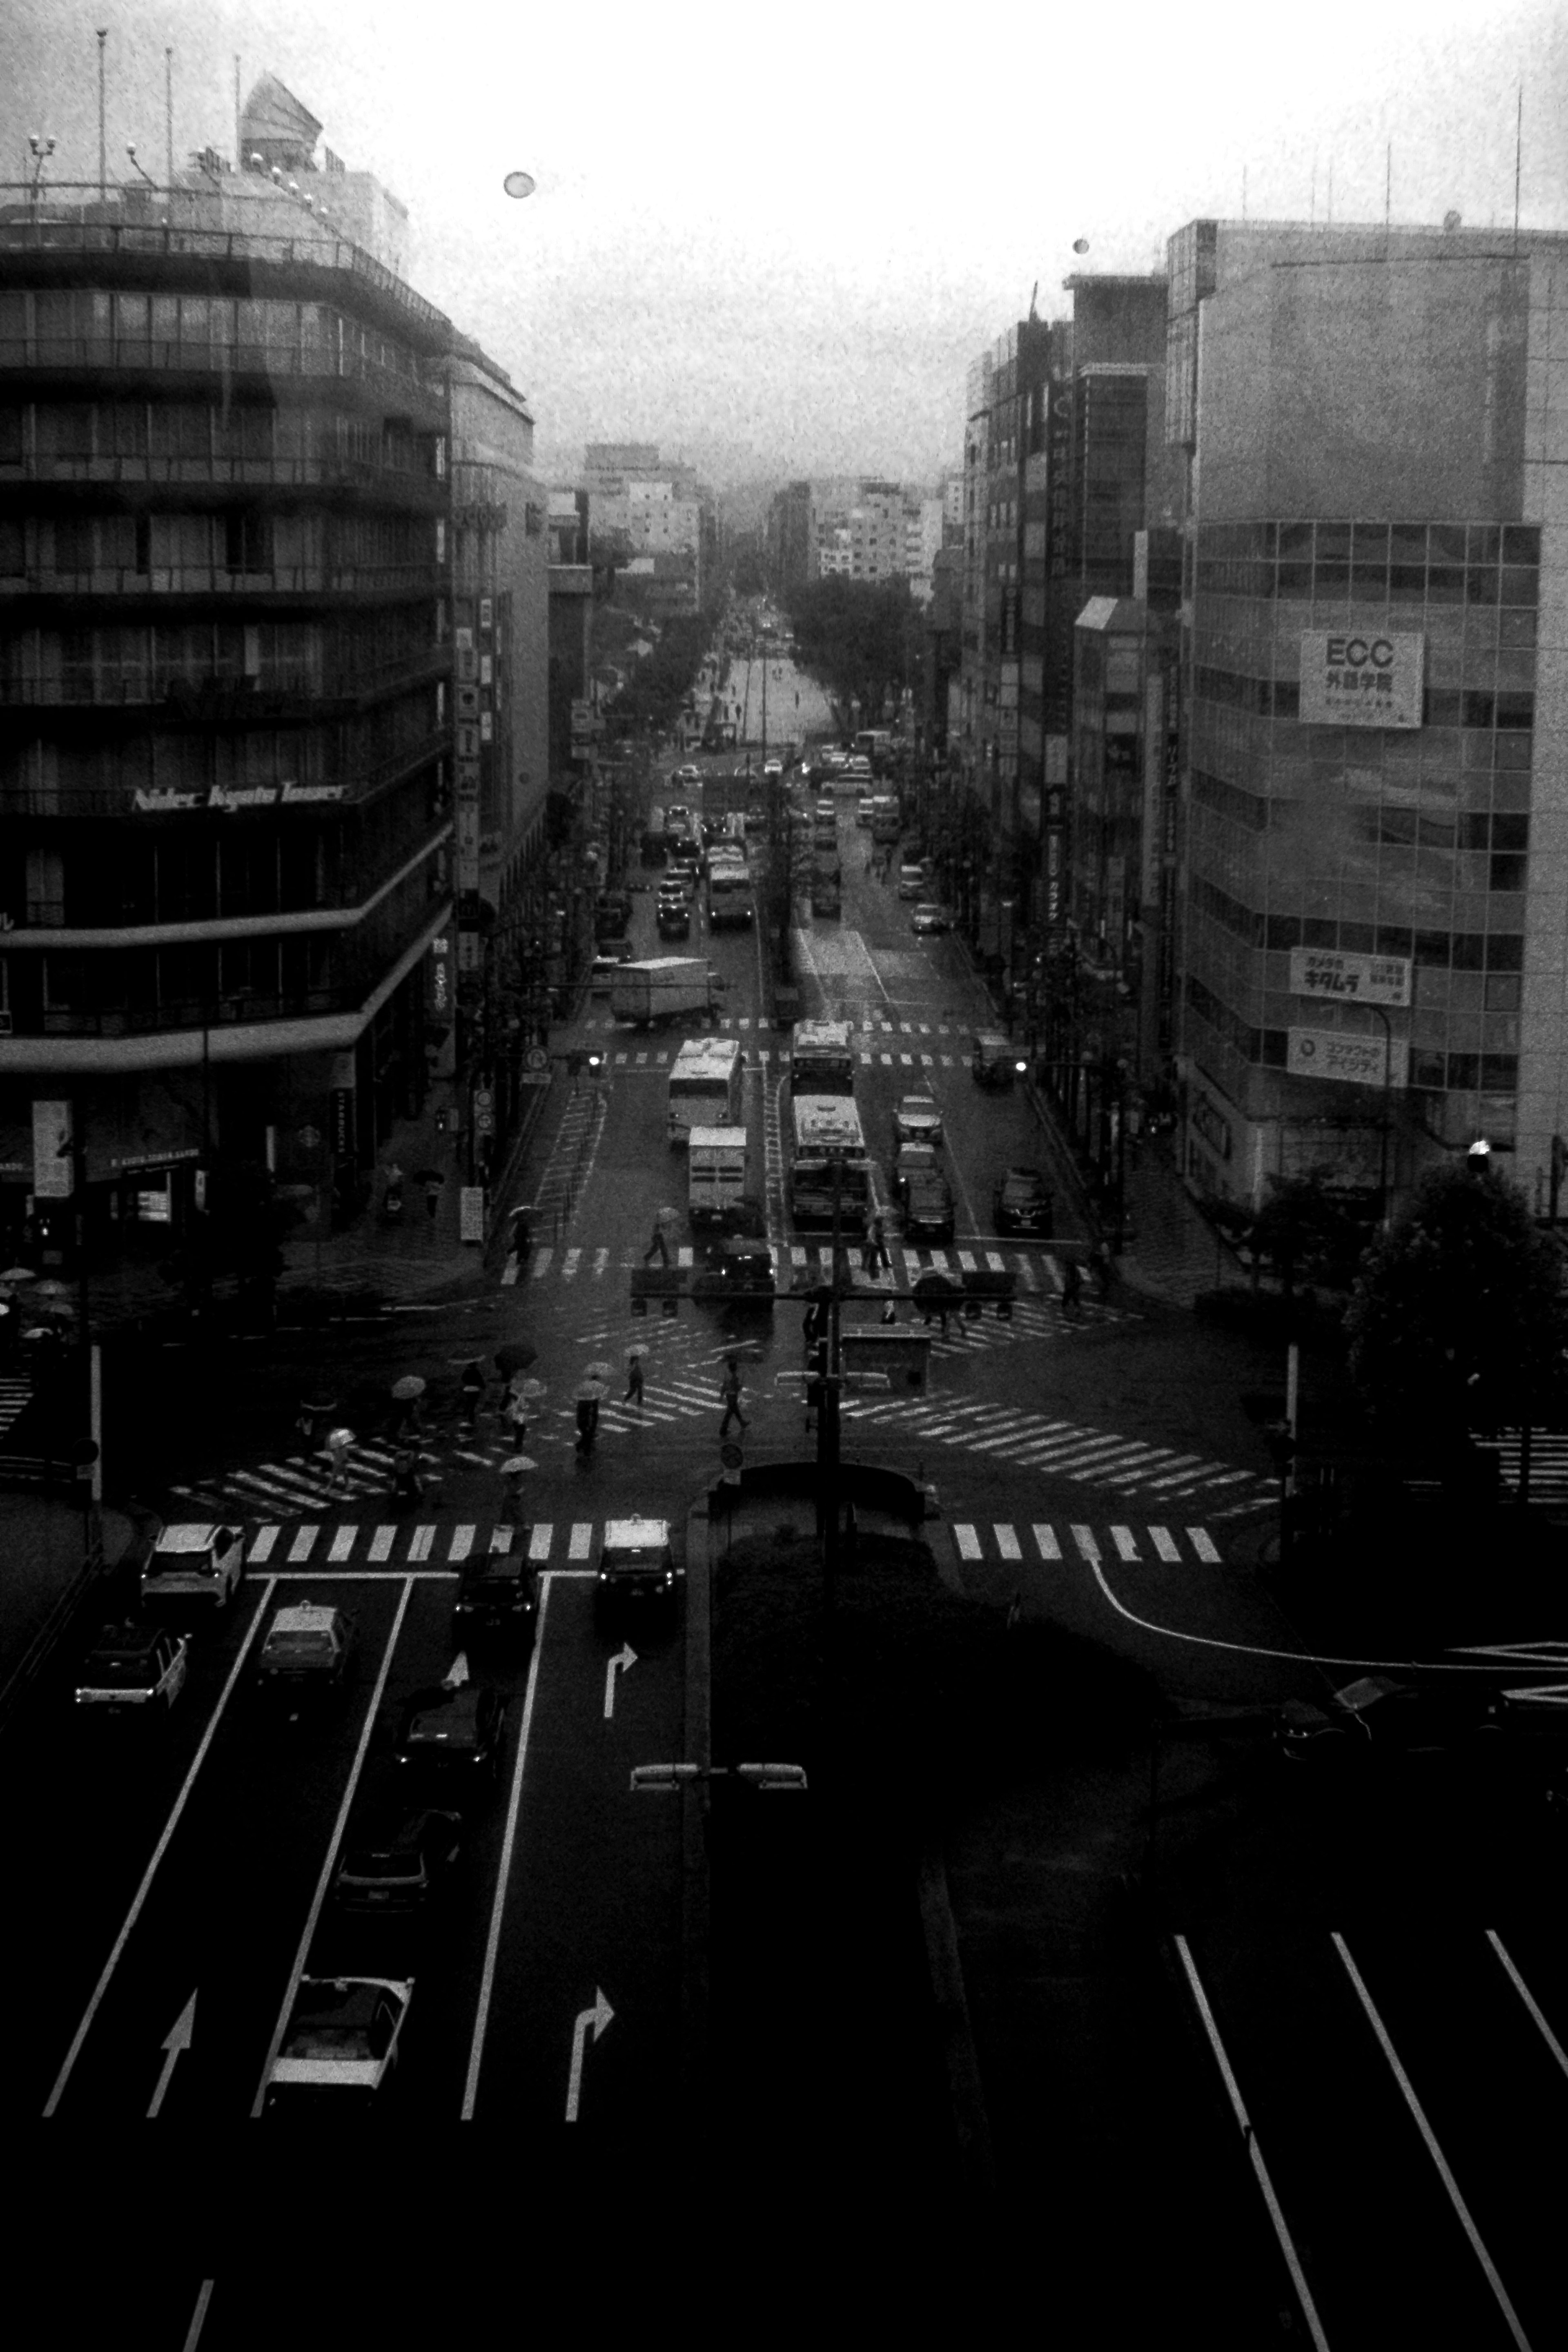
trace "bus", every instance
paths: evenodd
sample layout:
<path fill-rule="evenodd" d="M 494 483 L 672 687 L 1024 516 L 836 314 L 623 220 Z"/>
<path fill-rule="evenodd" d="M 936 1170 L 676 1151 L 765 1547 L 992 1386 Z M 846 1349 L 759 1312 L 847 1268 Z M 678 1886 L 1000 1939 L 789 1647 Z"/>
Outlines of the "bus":
<path fill-rule="evenodd" d="M 892 794 L 878 794 L 873 796 L 872 804 L 871 827 L 873 843 L 882 845 L 896 843 L 901 836 L 902 827 L 898 797 Z"/>
<path fill-rule="evenodd" d="M 837 1217 L 842 1233 L 858 1235 L 868 1213 L 876 1206 L 871 1167 L 857 1108 L 852 1098 L 838 1095 L 819 1096 L 792 1095 L 789 1180 L 791 1217 L 795 1227 L 833 1226 Z"/>
<path fill-rule="evenodd" d="M 669 1072 L 667 1122 L 670 1144 L 686 1144 L 692 1127 L 732 1127 L 740 1123 L 743 1067 L 741 1045 L 736 1039 L 708 1037 L 686 1041 L 679 1050 Z"/>
<path fill-rule="evenodd" d="M 754 903 L 752 876 L 743 859 L 726 856 L 710 859 L 708 877 L 708 919 L 711 930 L 728 927 L 750 928 L 753 920 Z"/>
<path fill-rule="evenodd" d="M 797 1023 L 794 1028 L 791 1056 L 791 1095 L 854 1096 L 854 1065 L 850 1041 L 850 1025 L 844 1022 L 820 1020 Z"/>
<path fill-rule="evenodd" d="M 873 729 L 858 730 L 854 739 L 854 752 L 870 761 L 875 773 L 881 775 L 891 761 L 894 740 L 891 730 Z"/>

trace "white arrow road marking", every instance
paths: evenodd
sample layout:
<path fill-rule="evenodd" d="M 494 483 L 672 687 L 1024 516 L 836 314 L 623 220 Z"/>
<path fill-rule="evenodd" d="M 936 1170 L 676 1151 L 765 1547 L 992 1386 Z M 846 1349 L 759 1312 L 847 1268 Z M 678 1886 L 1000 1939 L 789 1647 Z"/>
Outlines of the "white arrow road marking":
<path fill-rule="evenodd" d="M 147 2119 L 153 2119 L 159 2114 L 179 2057 L 191 2044 L 194 2039 L 194 2018 L 196 2003 L 196 1991 L 193 1990 L 191 1997 L 163 2044 L 165 2059 L 147 2115 Z"/>
<path fill-rule="evenodd" d="M 604 1717 L 607 1720 L 613 1717 L 616 1671 L 627 1669 L 637 1662 L 637 1655 L 628 1644 L 624 1644 L 621 1650 L 609 1659 L 606 1665 L 604 1703 Z"/>
<path fill-rule="evenodd" d="M 1568 1662 L 1568 1642 L 1545 1637 L 1537 1642 L 1488 1645 L 1464 1645 L 1459 1654 L 1486 1658 L 1490 1657 L 1509 1663 L 1552 1664 L 1561 1665 Z"/>
<path fill-rule="evenodd" d="M 1519 1687 L 1506 1690 L 1500 1696 L 1509 1701 L 1568 1710 L 1568 1684 Z"/>
<path fill-rule="evenodd" d="M 444 1685 L 454 1689 L 463 1686 L 471 1677 L 466 1652 L 458 1652 L 444 1679 Z"/>
<path fill-rule="evenodd" d="M 574 2023 L 572 2056 L 565 2114 L 565 2121 L 577 2121 L 585 2040 L 588 2030 L 591 2026 L 595 2042 L 612 2019 L 614 2012 L 600 1989 L 595 1988 L 595 2006 L 579 2013 Z"/>

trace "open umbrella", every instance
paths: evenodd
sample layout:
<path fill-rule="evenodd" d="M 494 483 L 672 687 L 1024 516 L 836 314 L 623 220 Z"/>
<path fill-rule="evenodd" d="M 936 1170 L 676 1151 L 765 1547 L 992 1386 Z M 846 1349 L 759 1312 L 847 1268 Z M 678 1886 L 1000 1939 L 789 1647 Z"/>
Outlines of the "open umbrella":
<path fill-rule="evenodd" d="M 577 1402 L 599 1402 L 608 1393 L 605 1383 L 595 1380 L 585 1380 L 576 1388 L 575 1396 Z"/>
<path fill-rule="evenodd" d="M 33 1282 L 37 1278 L 36 1269 L 21 1265 L 15 1265 L 0 1275 L 0 1282 L 22 1284 Z"/>
<path fill-rule="evenodd" d="M 537 1350 L 526 1342 L 506 1343 L 495 1352 L 494 1360 L 500 1371 L 508 1376 L 518 1371 L 525 1370 L 537 1360 Z"/>
<path fill-rule="evenodd" d="M 446 1181 L 445 1172 L 430 1169 L 415 1171 L 411 1181 L 417 1184 L 434 1183 L 444 1186 Z"/>
<path fill-rule="evenodd" d="M 661 1227 L 679 1223 L 679 1212 L 675 1208 L 668 1205 L 658 1209 L 656 1213 L 656 1221 Z"/>
<path fill-rule="evenodd" d="M 547 1384 L 534 1378 L 525 1378 L 515 1383 L 516 1393 L 524 1400 L 531 1402 L 547 1394 Z"/>
<path fill-rule="evenodd" d="M 601 1360 L 597 1360 L 586 1366 L 584 1377 L 589 1380 L 606 1381 L 611 1377 L 612 1369 L 609 1364 Z"/>
<path fill-rule="evenodd" d="M 49 1278 L 36 1283 L 35 1297 L 38 1298 L 48 1298 L 62 1297 L 68 1295 L 66 1285 L 53 1278 Z"/>
<path fill-rule="evenodd" d="M 423 1394 L 427 1384 L 423 1378 L 414 1375 L 405 1375 L 393 1384 L 391 1393 L 395 1400 L 401 1402 L 412 1402 Z"/>
<path fill-rule="evenodd" d="M 537 1470 L 538 1465 L 532 1457 L 519 1454 L 507 1458 L 500 1465 L 500 1475 L 510 1475 Z"/>
<path fill-rule="evenodd" d="M 647 1357 L 651 1351 L 647 1344 L 639 1342 L 628 1347 L 626 1352 L 626 1360 L 628 1365 L 634 1361 Z"/>

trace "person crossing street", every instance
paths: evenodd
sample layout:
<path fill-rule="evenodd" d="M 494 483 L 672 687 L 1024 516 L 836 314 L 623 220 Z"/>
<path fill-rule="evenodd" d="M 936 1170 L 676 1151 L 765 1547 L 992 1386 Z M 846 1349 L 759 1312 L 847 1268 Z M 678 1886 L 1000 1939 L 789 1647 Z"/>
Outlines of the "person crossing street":
<path fill-rule="evenodd" d="M 727 1435 L 732 1417 L 743 1431 L 750 1423 L 742 1410 L 742 1387 L 738 1360 L 733 1354 L 726 1358 L 726 1371 L 721 1392 L 724 1409 L 719 1433 L 721 1442 Z"/>

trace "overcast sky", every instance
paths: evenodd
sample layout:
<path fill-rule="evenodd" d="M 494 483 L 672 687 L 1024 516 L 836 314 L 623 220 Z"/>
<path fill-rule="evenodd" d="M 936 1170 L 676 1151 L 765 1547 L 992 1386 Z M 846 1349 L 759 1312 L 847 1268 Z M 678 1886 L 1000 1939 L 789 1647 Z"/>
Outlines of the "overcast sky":
<path fill-rule="evenodd" d="M 959 459 L 965 364 L 1027 310 L 1037 279 L 1041 315 L 1060 314 L 1068 271 L 1156 269 L 1168 233 L 1196 215 L 1239 215 L 1258 217 L 1309 217 L 1351 218 L 1382 219 L 1389 141 L 1395 221 L 1512 220 L 1516 91 L 1525 89 L 1521 222 L 1568 227 L 1568 34 L 1547 0 L 1383 0 L 1363 7 L 1277 10 L 1253 0 L 967 9 L 804 0 L 775 5 L 549 6 L 398 0 L 204 0 L 204 5 L 0 0 L 0 73 L 8 177 L 17 175 L 29 131 L 57 136 L 56 176 L 97 175 L 97 26 L 107 25 L 109 168 L 127 174 L 126 140 L 163 175 L 165 47 L 174 47 L 176 158 L 207 142 L 233 154 L 235 56 L 244 89 L 270 69 L 323 121 L 322 144 L 382 179 L 412 211 L 412 282 L 496 356 L 530 396 L 545 467 L 569 468 L 586 439 L 647 439 L 710 466 L 717 477 L 874 471 L 918 480 Z M 500 185 L 514 165 L 535 175 L 537 193 L 518 204 Z"/>

